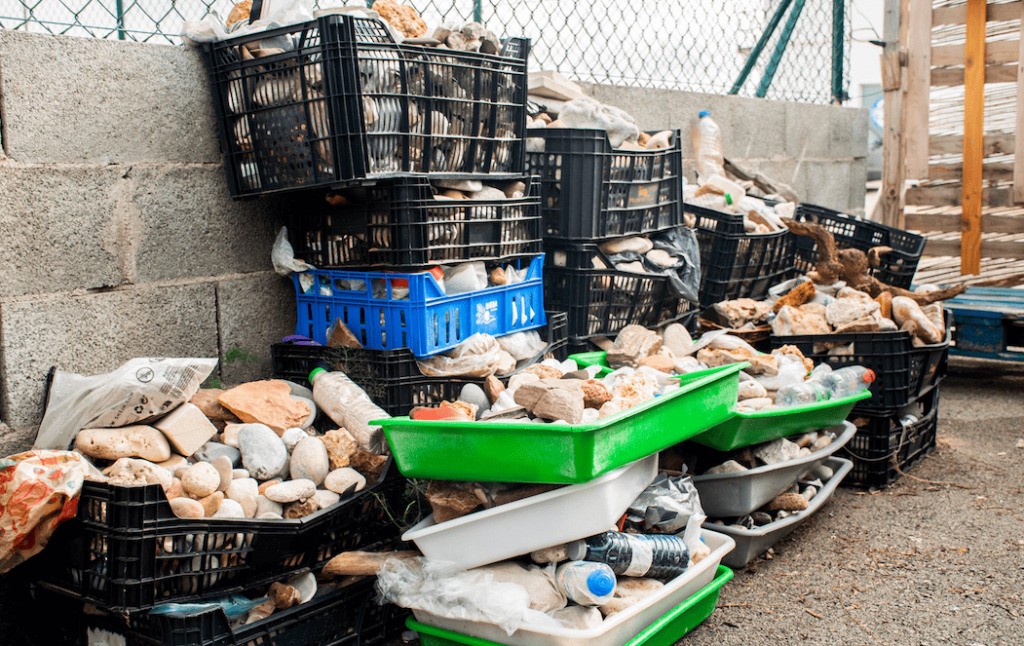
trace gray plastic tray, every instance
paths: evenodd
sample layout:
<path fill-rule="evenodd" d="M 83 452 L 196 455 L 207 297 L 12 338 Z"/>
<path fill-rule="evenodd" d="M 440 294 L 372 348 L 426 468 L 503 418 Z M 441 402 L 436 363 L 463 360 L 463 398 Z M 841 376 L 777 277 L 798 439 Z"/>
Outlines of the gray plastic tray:
<path fill-rule="evenodd" d="M 735 540 L 736 548 L 723 558 L 723 563 L 732 568 L 742 568 L 794 531 L 823 506 L 832 496 L 841 481 L 852 470 L 853 464 L 850 460 L 832 457 L 825 464 L 834 470 L 834 475 L 812 499 L 807 509 L 777 521 L 752 529 L 742 529 L 708 523 L 703 524 L 704 529 L 726 534 Z"/>
<path fill-rule="evenodd" d="M 858 429 L 848 421 L 831 429 L 839 435 L 829 446 L 804 457 L 777 464 L 764 466 L 740 472 L 694 476 L 693 481 L 699 493 L 702 506 L 707 516 L 717 518 L 744 516 L 755 511 L 786 490 L 814 468 L 829 458 L 852 439 Z"/>

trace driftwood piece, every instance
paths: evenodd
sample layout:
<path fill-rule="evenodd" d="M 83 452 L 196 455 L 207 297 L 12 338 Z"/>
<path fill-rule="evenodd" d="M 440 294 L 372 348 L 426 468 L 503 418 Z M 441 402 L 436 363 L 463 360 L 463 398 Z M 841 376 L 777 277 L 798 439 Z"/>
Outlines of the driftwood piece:
<path fill-rule="evenodd" d="M 338 554 L 325 564 L 321 574 L 326 577 L 350 576 L 354 575 L 377 576 L 384 561 L 392 558 L 407 559 L 421 556 L 417 551 L 374 552 L 358 551 L 351 551 Z"/>

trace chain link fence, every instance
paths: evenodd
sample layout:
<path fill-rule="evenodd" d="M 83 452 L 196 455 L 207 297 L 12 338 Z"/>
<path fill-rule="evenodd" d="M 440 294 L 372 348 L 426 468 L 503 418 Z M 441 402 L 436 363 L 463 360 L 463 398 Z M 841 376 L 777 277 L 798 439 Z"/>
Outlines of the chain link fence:
<path fill-rule="evenodd" d="M 729 93 L 795 101 L 826 103 L 845 97 L 849 82 L 850 0 L 669 0 L 627 3 L 615 0 L 541 0 L 528 3 L 511 0 L 411 0 L 429 25 L 480 19 L 498 34 L 527 36 L 532 39 L 531 69 L 555 69 L 579 81 L 724 94 Z M 184 20 L 201 18 L 212 10 L 225 17 L 231 9 L 232 0 L 0 0 L 0 28 L 177 45 Z M 761 42 L 761 55 L 749 65 L 750 52 Z M 776 26 L 770 37 L 762 37 L 773 18 Z M 750 68 L 744 83 L 737 83 L 746 64 Z M 320 5 L 343 4 L 337 0 L 321 0 Z"/>

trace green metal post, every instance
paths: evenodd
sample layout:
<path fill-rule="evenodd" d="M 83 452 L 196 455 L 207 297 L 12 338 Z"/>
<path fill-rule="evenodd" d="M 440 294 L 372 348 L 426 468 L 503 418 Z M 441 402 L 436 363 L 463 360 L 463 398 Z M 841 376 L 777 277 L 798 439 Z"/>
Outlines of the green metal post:
<path fill-rule="evenodd" d="M 123 0 L 116 0 L 115 5 L 118 39 L 121 40 L 126 40 L 127 35 L 124 23 L 124 13 Z"/>
<path fill-rule="evenodd" d="M 759 98 L 765 97 L 780 63 L 786 48 L 795 28 L 806 0 L 795 0 L 795 4 L 788 18 L 766 68 L 765 73 L 758 86 L 755 96 Z"/>
<path fill-rule="evenodd" d="M 482 14 L 482 0 L 474 0 L 474 4 L 473 17 L 474 21 L 482 23 L 483 19 Z"/>
<path fill-rule="evenodd" d="M 729 91 L 729 94 L 737 94 L 745 83 L 765 47 L 781 21 L 783 15 L 790 5 L 793 0 L 782 0 L 766 26 L 764 31 L 747 58 L 741 71 L 737 79 Z"/>
<path fill-rule="evenodd" d="M 834 103 L 841 104 L 847 99 L 844 89 L 844 57 L 845 29 L 845 0 L 833 0 L 832 52 L 832 98 Z"/>

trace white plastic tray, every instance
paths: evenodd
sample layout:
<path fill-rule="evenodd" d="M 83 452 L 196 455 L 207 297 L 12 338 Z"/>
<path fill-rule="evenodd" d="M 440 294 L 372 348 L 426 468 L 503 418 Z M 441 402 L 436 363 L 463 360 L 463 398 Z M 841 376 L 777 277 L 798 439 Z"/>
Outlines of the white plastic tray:
<path fill-rule="evenodd" d="M 444 618 L 414 609 L 415 618 L 422 623 L 502 644 L 518 646 L 620 646 L 712 581 L 718 566 L 736 544 L 729 536 L 704 529 L 701 538 L 711 549 L 711 554 L 666 585 L 642 603 L 636 604 L 602 622 L 601 626 L 588 630 L 577 630 L 524 625 L 510 636 L 498 626 L 486 623 Z"/>
<path fill-rule="evenodd" d="M 758 467 L 747 471 L 694 476 L 693 481 L 699 493 L 702 507 L 706 515 L 714 518 L 741 517 L 755 511 L 786 490 L 819 464 L 823 463 L 837 451 L 851 440 L 856 433 L 856 427 L 848 421 L 831 429 L 837 433 L 837 439 L 827 446 L 804 457 L 780 463 Z"/>
<path fill-rule="evenodd" d="M 736 541 L 736 549 L 725 556 L 724 563 L 733 568 L 742 568 L 794 531 L 816 512 L 831 498 L 839 484 L 852 469 L 853 465 L 851 461 L 840 458 L 830 458 L 825 464 L 834 469 L 834 475 L 810 501 L 808 508 L 785 518 L 753 529 L 742 529 L 708 523 L 703 524 L 704 528 L 731 536 Z"/>
<path fill-rule="evenodd" d="M 413 541 L 427 559 L 453 562 L 466 569 L 493 563 L 537 550 L 588 537 L 611 529 L 641 492 L 648 486 L 657 474 L 659 456 L 655 454 L 583 484 L 567 486 L 441 523 L 435 523 L 432 515 L 410 529 L 401 537 L 406 541 Z"/>

